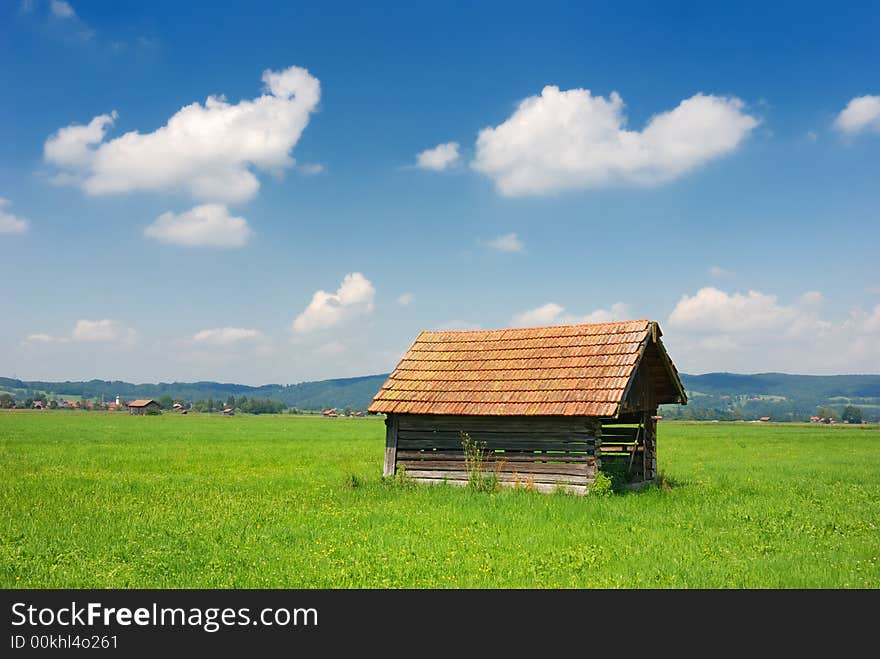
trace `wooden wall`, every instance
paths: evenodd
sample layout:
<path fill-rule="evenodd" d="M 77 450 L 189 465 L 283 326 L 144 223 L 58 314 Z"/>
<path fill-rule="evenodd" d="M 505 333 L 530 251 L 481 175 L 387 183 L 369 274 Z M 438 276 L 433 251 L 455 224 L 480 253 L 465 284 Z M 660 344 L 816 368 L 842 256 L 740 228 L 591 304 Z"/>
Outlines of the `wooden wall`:
<path fill-rule="evenodd" d="M 389 415 L 386 419 L 386 449 L 384 475 L 390 477 L 404 470 L 407 476 L 421 482 L 466 485 L 468 481 L 467 465 L 462 447 L 462 432 L 468 433 L 473 441 L 486 444 L 481 473 L 485 475 L 496 474 L 500 485 L 520 486 L 547 492 L 562 488 L 582 495 L 592 483 L 599 468 L 623 469 L 634 483 L 653 480 L 656 476 L 656 422 L 650 419 L 651 411 L 626 419 L 631 423 L 623 424 L 618 420 L 578 417 L 516 417 L 494 416 Z"/>
<path fill-rule="evenodd" d="M 467 484 L 468 474 L 462 446 L 461 432 L 467 432 L 473 441 L 485 443 L 484 474 L 496 474 L 501 485 L 522 486 L 542 491 L 552 491 L 560 487 L 582 494 L 593 481 L 600 464 L 598 456 L 602 433 L 600 420 L 582 417 L 544 417 L 392 415 L 386 419 L 386 447 L 385 476 L 392 476 L 404 466 L 406 475 L 416 480 L 431 483 Z"/>

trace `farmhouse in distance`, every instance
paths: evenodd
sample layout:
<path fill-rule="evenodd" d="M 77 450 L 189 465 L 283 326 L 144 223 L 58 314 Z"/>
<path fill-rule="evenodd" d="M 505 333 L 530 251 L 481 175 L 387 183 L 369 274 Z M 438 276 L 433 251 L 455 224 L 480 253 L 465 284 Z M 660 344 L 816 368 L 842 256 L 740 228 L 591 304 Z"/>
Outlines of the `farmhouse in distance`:
<path fill-rule="evenodd" d="M 631 482 L 650 482 L 656 478 L 656 420 L 658 404 L 687 404 L 687 396 L 675 368 L 660 339 L 661 332 L 657 321 L 639 320 L 622 322 L 515 329 L 421 333 L 374 398 L 368 411 L 386 414 L 386 448 L 384 476 L 394 476 L 402 466 L 409 477 L 424 482 L 466 484 L 470 473 L 462 442 L 463 432 L 485 447 L 481 468 L 508 485 L 525 485 L 547 492 L 562 487 L 584 494 L 600 470 L 615 470 Z"/>
<path fill-rule="evenodd" d="M 152 412 L 158 412 L 160 408 L 158 402 L 152 399 L 140 399 L 126 403 L 130 414 L 137 415 L 143 415 Z"/>

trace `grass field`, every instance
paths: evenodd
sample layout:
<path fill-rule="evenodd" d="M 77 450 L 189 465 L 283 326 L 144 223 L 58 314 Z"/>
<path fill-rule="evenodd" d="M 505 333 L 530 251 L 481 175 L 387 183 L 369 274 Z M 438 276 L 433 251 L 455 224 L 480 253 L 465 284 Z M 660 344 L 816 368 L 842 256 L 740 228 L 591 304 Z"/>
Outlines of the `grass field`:
<path fill-rule="evenodd" d="M 658 463 L 670 486 L 603 498 L 511 491 L 487 494 L 449 487 L 405 487 L 381 482 L 384 427 L 379 419 L 330 419 L 283 416 L 187 416 L 135 417 L 111 413 L 0 413 L 0 587 L 402 588 L 491 587 L 805 587 L 880 588 L 880 430 L 875 427 L 663 423 L 659 428 Z"/>

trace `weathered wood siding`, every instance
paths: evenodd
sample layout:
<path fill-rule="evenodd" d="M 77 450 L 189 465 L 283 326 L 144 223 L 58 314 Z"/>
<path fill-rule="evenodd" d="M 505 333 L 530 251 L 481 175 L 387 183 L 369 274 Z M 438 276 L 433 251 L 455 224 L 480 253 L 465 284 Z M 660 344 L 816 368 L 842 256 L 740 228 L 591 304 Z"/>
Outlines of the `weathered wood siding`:
<path fill-rule="evenodd" d="M 482 470 L 485 475 L 496 474 L 501 485 L 526 487 L 543 491 L 552 491 L 560 487 L 582 494 L 593 481 L 600 464 L 597 454 L 602 442 L 602 427 L 598 419 L 582 417 L 472 416 L 434 415 L 391 415 L 386 420 L 386 476 L 396 474 L 403 467 L 408 476 L 418 481 L 434 483 L 466 484 L 468 476 L 461 435 L 465 431 L 475 442 L 486 443 Z M 395 466 L 389 470 L 389 460 Z"/>
<path fill-rule="evenodd" d="M 603 439 L 600 454 L 604 468 L 610 470 L 619 470 L 626 473 L 632 483 L 655 480 L 657 471 L 656 450 L 656 422 L 651 417 L 657 410 L 642 413 L 642 418 L 633 426 L 631 417 L 629 425 L 617 425 L 614 420 L 606 420 L 602 428 Z"/>

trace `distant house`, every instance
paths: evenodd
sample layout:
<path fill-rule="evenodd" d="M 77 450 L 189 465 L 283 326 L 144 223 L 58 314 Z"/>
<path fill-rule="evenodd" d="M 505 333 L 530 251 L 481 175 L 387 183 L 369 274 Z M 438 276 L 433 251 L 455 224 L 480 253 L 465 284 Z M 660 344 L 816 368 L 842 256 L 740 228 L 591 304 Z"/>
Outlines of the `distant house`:
<path fill-rule="evenodd" d="M 137 415 L 146 415 L 149 409 L 158 412 L 160 407 L 158 403 L 152 399 L 138 399 L 127 403 L 130 414 Z"/>
<path fill-rule="evenodd" d="M 235 413 L 233 408 L 226 408 L 222 410 L 222 414 L 228 416 L 233 416 Z"/>
<path fill-rule="evenodd" d="M 328 417 L 336 417 L 338 416 L 337 412 L 337 408 L 329 408 L 331 409 L 324 410 L 322 413 L 323 416 Z"/>
<path fill-rule="evenodd" d="M 761 422 L 769 422 L 771 419 L 771 417 L 767 416 L 762 416 L 764 417 L 760 417 L 759 420 Z"/>
<path fill-rule="evenodd" d="M 33 409 L 38 409 L 43 410 L 44 408 L 43 403 L 40 401 L 34 401 L 32 405 Z"/>
<path fill-rule="evenodd" d="M 174 402 L 173 407 L 175 410 L 179 410 L 182 409 L 183 406 L 179 403 L 175 403 Z"/>

